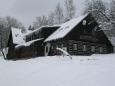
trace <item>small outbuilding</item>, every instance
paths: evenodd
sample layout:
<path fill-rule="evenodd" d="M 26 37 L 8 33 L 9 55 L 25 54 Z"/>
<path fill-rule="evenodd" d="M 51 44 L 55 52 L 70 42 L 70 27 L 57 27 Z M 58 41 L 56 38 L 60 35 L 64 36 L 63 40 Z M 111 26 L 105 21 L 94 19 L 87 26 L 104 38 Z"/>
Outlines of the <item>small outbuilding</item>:
<path fill-rule="evenodd" d="M 25 42 L 25 41 L 22 35 L 21 30 L 22 29 L 14 28 L 12 27 L 10 31 L 10 33 L 8 41 L 8 50 L 7 59 L 10 59 L 15 58 L 15 46 L 22 44 L 26 43 Z"/>
<path fill-rule="evenodd" d="M 26 34 L 22 34 L 21 31 L 21 29 L 13 28 L 11 28 L 9 39 L 8 44 L 8 50 L 7 59 L 22 59 L 35 57 L 40 56 L 44 56 L 44 40 L 55 31 L 58 30 L 56 29 L 60 27 L 58 26 L 43 26 L 45 27 L 40 27 L 40 28 Z"/>

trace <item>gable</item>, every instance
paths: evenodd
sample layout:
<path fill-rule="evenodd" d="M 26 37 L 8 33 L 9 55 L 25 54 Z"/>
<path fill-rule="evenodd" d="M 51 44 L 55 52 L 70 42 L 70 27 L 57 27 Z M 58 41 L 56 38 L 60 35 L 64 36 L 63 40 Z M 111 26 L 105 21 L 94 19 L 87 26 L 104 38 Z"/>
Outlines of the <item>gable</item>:
<path fill-rule="evenodd" d="M 7 47 L 12 46 L 13 42 L 11 30 L 9 35 Z"/>
<path fill-rule="evenodd" d="M 109 39 L 114 47 L 115 47 L 115 37 L 113 37 L 109 38 Z"/>
<path fill-rule="evenodd" d="M 72 29 L 72 31 L 67 34 L 64 39 L 66 40 L 69 39 L 77 40 L 86 41 L 96 42 L 105 43 L 111 44 L 109 40 L 108 39 L 108 38 L 105 34 L 103 30 L 99 27 L 99 25 L 91 14 L 90 13 L 87 17 L 82 20 L 79 24 L 74 27 L 74 29 Z M 86 20 L 86 25 L 83 25 L 83 21 Z"/>
<path fill-rule="evenodd" d="M 13 28 L 12 26 L 11 30 L 12 36 L 13 44 L 20 44 L 25 43 L 25 41 L 22 35 L 21 30 L 22 29 Z"/>
<path fill-rule="evenodd" d="M 88 16 L 88 14 L 84 14 L 86 15 L 83 15 L 77 18 L 72 19 L 69 21 L 61 25 L 59 29 L 57 30 L 46 39 L 45 42 L 54 40 L 58 39 L 63 38 L 77 25 L 87 16 Z"/>

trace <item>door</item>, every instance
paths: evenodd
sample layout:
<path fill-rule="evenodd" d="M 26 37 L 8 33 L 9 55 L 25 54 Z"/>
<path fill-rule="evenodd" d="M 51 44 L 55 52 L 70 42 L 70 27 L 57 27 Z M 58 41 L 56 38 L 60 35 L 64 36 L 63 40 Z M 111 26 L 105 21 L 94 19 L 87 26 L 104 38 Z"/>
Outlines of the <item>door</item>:
<path fill-rule="evenodd" d="M 45 47 L 45 56 L 48 56 L 50 49 L 51 45 L 50 47 L 50 43 L 47 43 Z"/>

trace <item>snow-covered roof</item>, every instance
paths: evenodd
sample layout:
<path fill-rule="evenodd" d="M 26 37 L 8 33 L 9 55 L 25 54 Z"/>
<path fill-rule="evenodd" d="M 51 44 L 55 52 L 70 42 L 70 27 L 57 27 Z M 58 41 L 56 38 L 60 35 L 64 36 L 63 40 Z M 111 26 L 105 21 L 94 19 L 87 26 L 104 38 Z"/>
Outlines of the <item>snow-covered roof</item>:
<path fill-rule="evenodd" d="M 43 40 L 45 38 L 42 38 L 34 40 L 27 42 L 23 43 L 16 46 L 14 47 L 16 48 L 20 48 L 18 47 L 25 46 L 26 47 L 31 45 L 33 43 L 37 41 Z"/>
<path fill-rule="evenodd" d="M 15 28 L 12 27 L 11 29 L 13 41 L 14 44 L 20 44 L 25 43 L 25 41 L 21 31 L 21 29 Z"/>
<path fill-rule="evenodd" d="M 112 45 L 115 47 L 115 37 L 110 37 L 109 39 Z"/>
<path fill-rule="evenodd" d="M 59 25 L 55 25 L 51 26 L 45 25 L 47 26 L 42 26 L 39 28 L 32 31 L 28 31 L 24 36 L 30 35 L 34 33 L 34 32 L 38 32 L 39 31 L 43 28 L 48 27 L 61 27 Z"/>
<path fill-rule="evenodd" d="M 86 14 L 81 16 L 80 16 L 77 18 L 72 19 L 69 21 L 61 25 L 59 29 L 58 29 L 45 40 L 45 42 L 58 39 L 65 37 L 73 28 L 74 30 L 74 27 L 82 21 L 88 14 Z"/>

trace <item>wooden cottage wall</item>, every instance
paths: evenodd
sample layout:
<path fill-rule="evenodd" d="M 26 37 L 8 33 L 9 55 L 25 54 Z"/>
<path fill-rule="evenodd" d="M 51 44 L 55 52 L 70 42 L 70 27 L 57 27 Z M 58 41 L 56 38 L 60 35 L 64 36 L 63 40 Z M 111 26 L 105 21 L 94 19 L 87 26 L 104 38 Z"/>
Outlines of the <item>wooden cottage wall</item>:
<path fill-rule="evenodd" d="M 113 46 L 113 51 L 115 54 L 115 46 Z"/>
<path fill-rule="evenodd" d="M 58 47 L 62 48 L 65 47 L 66 47 L 68 52 L 72 55 L 90 55 L 94 53 L 97 54 L 106 54 L 111 53 L 113 52 L 113 48 L 110 42 L 104 33 L 101 29 L 101 28 L 98 27 L 98 23 L 95 20 L 91 15 L 88 15 L 86 18 L 73 28 L 73 30 L 68 33 L 63 39 L 58 39 L 54 41 L 52 41 L 50 42 L 51 46 L 55 47 L 53 48 Z M 82 24 L 84 20 L 86 20 L 86 24 L 85 26 Z M 74 44 L 77 45 L 77 49 L 74 49 Z M 84 51 L 84 46 L 87 49 L 85 50 Z M 94 30 L 97 29 L 96 31 Z"/>
<path fill-rule="evenodd" d="M 85 26 L 82 25 L 82 22 L 73 29 L 64 39 L 70 41 L 68 42 L 69 44 L 69 50 L 68 50 L 72 55 L 79 54 L 83 54 L 81 55 L 88 54 L 96 53 L 101 54 L 99 53 L 103 54 L 108 53 L 112 53 L 113 51 L 112 46 L 110 42 L 107 38 L 103 31 L 102 30 L 95 32 L 94 31 L 95 27 L 98 26 L 98 25 L 94 19 L 94 17 L 93 19 L 90 15 L 83 20 L 87 20 L 87 25 Z M 73 50 L 73 44 L 77 44 L 78 50 L 74 51 L 76 50 Z M 87 51 L 83 51 L 82 49 L 84 45 L 86 45 Z M 92 52 L 91 50 L 92 46 L 95 46 L 95 52 Z M 100 48 L 103 48 L 103 52 L 100 52 Z M 90 21 L 93 21 L 91 25 L 88 25 L 88 23 L 92 22 Z"/>
<path fill-rule="evenodd" d="M 15 50 L 15 46 L 17 45 L 13 44 L 12 32 L 11 34 L 11 31 L 9 37 L 8 41 L 8 45 L 6 46 L 8 46 L 8 50 L 7 59 L 11 59 L 15 57 L 15 52 L 14 54 Z"/>

